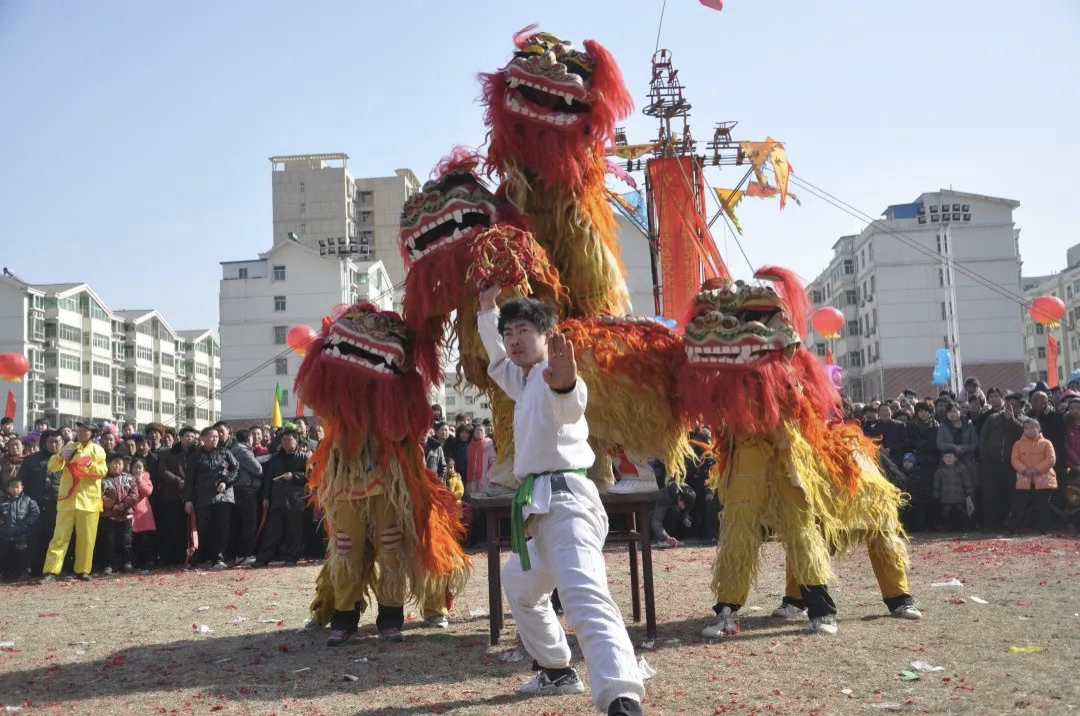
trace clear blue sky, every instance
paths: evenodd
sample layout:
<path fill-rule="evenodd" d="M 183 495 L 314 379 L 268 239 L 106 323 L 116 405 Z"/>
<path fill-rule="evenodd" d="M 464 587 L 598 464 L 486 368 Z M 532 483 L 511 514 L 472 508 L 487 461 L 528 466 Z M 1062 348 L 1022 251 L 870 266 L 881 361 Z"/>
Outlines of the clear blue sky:
<path fill-rule="evenodd" d="M 217 325 L 218 262 L 252 257 L 271 243 L 270 155 L 345 151 L 355 176 L 385 175 L 402 166 L 424 175 L 454 143 L 477 144 L 484 138 L 474 73 L 500 67 L 508 57 L 512 32 L 531 22 L 571 39 L 596 38 L 613 51 L 638 102 L 645 94 L 661 2 L 542 2 L 99 2 L 0 0 L 0 150 L 1 263 L 31 282 L 88 281 L 113 308 L 159 307 L 177 328 Z M 1080 241 L 1074 210 L 1080 153 L 1076 119 L 1080 116 L 1080 4 L 1073 0 L 902 2 L 728 0 L 721 14 L 690 0 L 669 0 L 660 45 L 671 49 L 693 102 L 695 135 L 704 139 L 716 120 L 737 119 L 739 137 L 784 140 L 796 173 L 871 214 L 940 187 L 1018 199 L 1025 274 L 1063 268 L 1065 248 Z M 862 229 L 862 223 L 809 197 L 780 214 L 773 202 L 743 202 L 744 244 L 752 262 L 786 264 L 810 279 L 825 265 L 836 237 Z M 654 136 L 653 121 L 637 113 L 627 124 L 633 142 Z M 709 176 L 715 187 L 734 184 L 742 173 L 730 168 Z M 745 264 L 730 245 L 730 265 L 744 275 Z"/>

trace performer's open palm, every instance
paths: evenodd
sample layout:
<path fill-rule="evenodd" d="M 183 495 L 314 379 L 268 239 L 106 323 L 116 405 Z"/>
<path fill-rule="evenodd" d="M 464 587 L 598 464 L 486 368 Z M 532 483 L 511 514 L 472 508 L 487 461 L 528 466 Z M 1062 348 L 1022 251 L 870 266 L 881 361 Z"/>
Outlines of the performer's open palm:
<path fill-rule="evenodd" d="M 577 368 L 573 344 L 564 336 L 556 331 L 549 340 L 548 365 L 543 374 L 545 382 L 554 390 L 566 390 L 574 386 L 577 378 Z"/>

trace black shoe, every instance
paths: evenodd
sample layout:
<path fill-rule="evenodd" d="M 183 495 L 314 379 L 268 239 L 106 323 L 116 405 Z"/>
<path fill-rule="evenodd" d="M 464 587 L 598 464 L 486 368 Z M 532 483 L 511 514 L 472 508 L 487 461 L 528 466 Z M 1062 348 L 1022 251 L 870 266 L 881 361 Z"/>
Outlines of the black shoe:
<path fill-rule="evenodd" d="M 343 646 L 352 636 L 356 632 L 338 629 L 332 629 L 326 641 L 326 646 L 331 647 Z"/>
<path fill-rule="evenodd" d="M 607 711 L 608 716 L 644 716 L 645 712 L 639 702 L 626 697 L 619 697 L 610 704 Z"/>
<path fill-rule="evenodd" d="M 90 581 L 93 579 L 89 573 L 83 573 L 81 574 L 77 574 L 75 577 L 81 581 Z"/>

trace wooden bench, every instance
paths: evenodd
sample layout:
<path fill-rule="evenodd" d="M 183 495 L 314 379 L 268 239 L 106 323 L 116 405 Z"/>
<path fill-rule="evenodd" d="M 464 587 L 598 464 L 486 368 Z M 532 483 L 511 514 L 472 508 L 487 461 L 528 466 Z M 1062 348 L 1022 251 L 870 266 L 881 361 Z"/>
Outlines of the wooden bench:
<path fill-rule="evenodd" d="M 645 607 L 646 631 L 648 639 L 656 639 L 656 623 L 653 574 L 651 556 L 650 512 L 659 495 L 659 491 L 624 495 L 601 495 L 601 501 L 609 517 L 620 515 L 626 515 L 627 529 L 610 530 L 605 544 L 624 544 L 628 545 L 632 615 L 635 623 L 641 622 L 641 589 L 643 585 Z M 500 521 L 510 519 L 511 498 L 507 497 L 499 498 L 471 497 L 469 502 L 474 510 L 484 510 L 487 532 L 488 582 L 490 645 L 498 645 L 503 625 L 503 606 L 501 584 L 501 549 L 510 546 L 510 538 L 499 534 Z M 641 553 L 641 575 L 643 584 L 639 582 L 638 549 Z"/>

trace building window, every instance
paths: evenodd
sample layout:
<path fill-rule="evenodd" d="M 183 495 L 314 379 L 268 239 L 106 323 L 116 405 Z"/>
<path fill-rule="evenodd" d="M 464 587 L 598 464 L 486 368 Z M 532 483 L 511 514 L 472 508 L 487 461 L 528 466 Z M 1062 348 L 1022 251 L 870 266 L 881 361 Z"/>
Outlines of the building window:
<path fill-rule="evenodd" d="M 65 324 L 59 324 L 58 329 L 58 336 L 60 339 L 78 343 L 82 343 L 82 333 L 81 329 Z"/>
<path fill-rule="evenodd" d="M 306 203 L 301 203 L 300 206 L 300 214 L 302 215 L 306 215 Z"/>
<path fill-rule="evenodd" d="M 305 182 L 300 182 L 299 185 L 299 193 L 305 193 Z"/>
<path fill-rule="evenodd" d="M 454 406 L 456 403 L 456 397 L 454 396 L 447 396 L 445 400 L 445 402 L 448 407 L 450 406 Z"/>
<path fill-rule="evenodd" d="M 858 301 L 857 292 L 849 289 L 845 291 L 845 305 L 856 305 Z"/>
<path fill-rule="evenodd" d="M 248 267 L 240 267 L 238 270 L 238 279 L 248 279 Z"/>
<path fill-rule="evenodd" d="M 80 371 L 82 369 L 81 358 L 73 356 L 61 353 L 59 355 L 59 367 L 62 368 L 76 371 Z"/>
<path fill-rule="evenodd" d="M 940 302 L 941 320 L 947 320 L 947 311 L 945 302 Z"/>
<path fill-rule="evenodd" d="M 93 404 L 111 405 L 111 393 L 107 391 L 93 390 L 92 395 Z"/>
<path fill-rule="evenodd" d="M 475 397 L 471 396 L 467 396 L 466 395 L 465 400 L 466 405 L 474 405 L 475 403 Z"/>
<path fill-rule="evenodd" d="M 843 259 L 843 274 L 848 275 L 855 273 L 855 268 L 854 261 L 850 259 Z"/>
<path fill-rule="evenodd" d="M 149 348 L 141 346 L 136 346 L 136 358 L 142 360 L 153 362 L 153 351 Z"/>
<path fill-rule="evenodd" d="M 274 312 L 284 312 L 286 309 L 286 296 L 274 296 L 273 300 L 274 302 Z"/>
<path fill-rule="evenodd" d="M 1041 346 L 1036 348 L 1037 358 L 1042 359 L 1046 358 L 1046 348 Z"/>
<path fill-rule="evenodd" d="M 282 395 L 279 405 L 283 407 L 289 405 L 289 391 L 284 389 L 281 391 Z"/>
<path fill-rule="evenodd" d="M 80 390 L 78 387 L 60 384 L 59 389 L 59 395 L 60 399 L 74 401 L 80 401 L 81 397 Z"/>
<path fill-rule="evenodd" d="M 359 191 L 359 199 L 360 203 L 364 206 L 370 206 L 373 202 L 373 191 Z"/>
<path fill-rule="evenodd" d="M 306 234 L 306 224 L 301 222 L 300 227 L 300 233 L 302 234 Z"/>
<path fill-rule="evenodd" d="M 142 411 L 149 412 L 153 412 L 153 402 L 151 399 L 143 398 L 137 398 L 136 404 L 137 410 Z"/>
<path fill-rule="evenodd" d="M 109 364 L 95 361 L 94 360 L 92 370 L 94 375 L 107 378 L 111 378 L 111 369 Z"/>
<path fill-rule="evenodd" d="M 1041 324 L 1036 324 L 1035 327 L 1035 333 L 1038 335 L 1042 335 L 1044 332 L 1044 326 Z"/>
<path fill-rule="evenodd" d="M 275 358 L 275 375 L 288 375 L 288 363 L 287 358 L 283 357 Z"/>
<path fill-rule="evenodd" d="M 153 387 L 154 383 L 152 374 L 140 371 L 136 375 L 136 383 L 141 386 L 148 387 Z"/>
<path fill-rule="evenodd" d="M 273 266 L 273 281 L 284 281 L 286 276 L 285 265 Z"/>
<path fill-rule="evenodd" d="M 859 331 L 859 323 L 856 319 L 856 321 L 847 321 L 847 336 L 854 336 L 858 335 Z"/>
<path fill-rule="evenodd" d="M 286 344 L 288 327 L 286 326 L 273 326 L 274 334 L 274 345 L 282 345 Z"/>
<path fill-rule="evenodd" d="M 861 351 L 853 351 L 848 354 L 849 363 L 851 367 L 861 367 L 863 363 L 863 359 Z"/>

